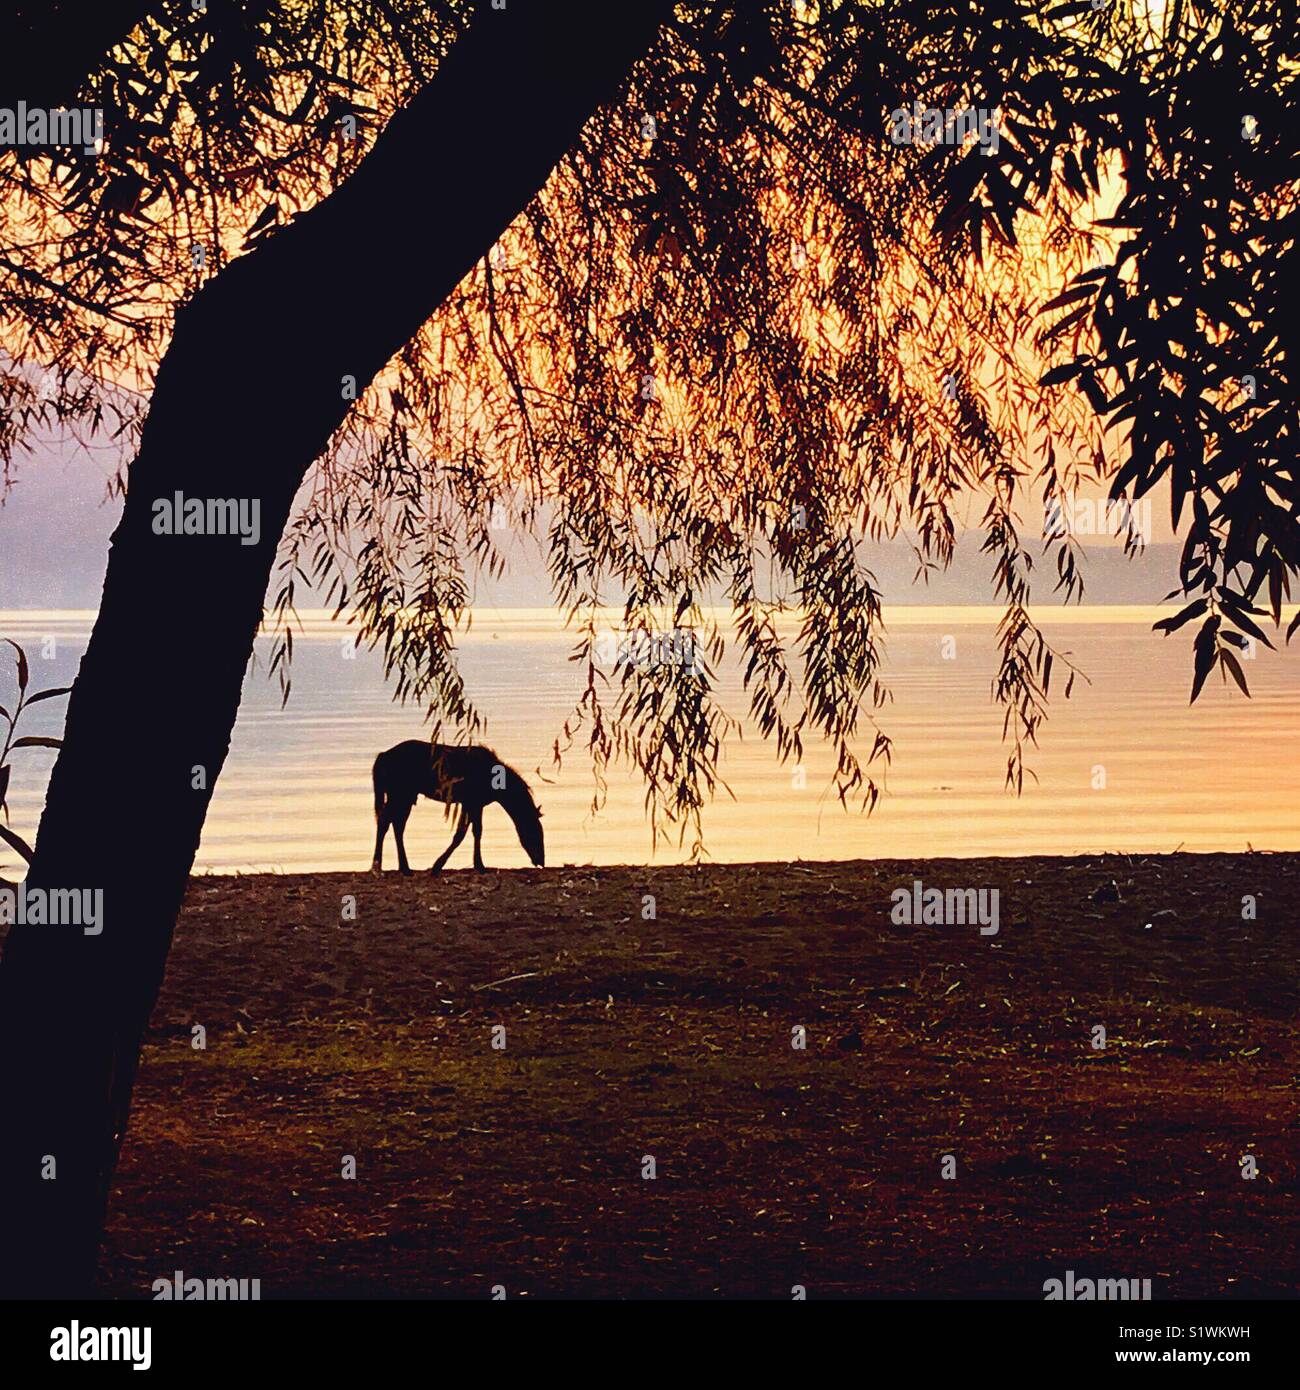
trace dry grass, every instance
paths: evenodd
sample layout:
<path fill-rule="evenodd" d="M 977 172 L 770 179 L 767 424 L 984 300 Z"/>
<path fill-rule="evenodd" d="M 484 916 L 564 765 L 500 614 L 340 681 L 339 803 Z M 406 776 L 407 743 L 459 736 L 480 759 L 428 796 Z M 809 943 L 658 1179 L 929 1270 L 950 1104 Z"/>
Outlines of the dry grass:
<path fill-rule="evenodd" d="M 195 879 L 180 926 L 142 1075 L 112 1214 L 104 1277 L 108 1292 L 139 1297 L 162 1275 L 260 1277 L 263 1296 L 352 1294 L 545 1295 L 702 1295 L 879 1294 L 1040 1296 L 1044 1279 L 1065 1273 L 1153 1278 L 1157 1298 L 1295 1292 L 1300 1285 L 1297 1227 L 1297 856 L 1173 856 L 554 870 L 404 879 L 338 875 Z M 889 893 L 920 875 L 928 885 L 998 887 L 1002 929 L 892 926 Z M 339 924 L 346 894 L 357 896 L 358 921 Z M 192 1023 L 208 1028 L 206 1052 L 190 1048 Z M 1242 895 L 1258 897 L 1258 921 L 1242 921 Z M 1244 1182 L 1238 1159 L 1250 1152 L 1261 1176 Z M 357 1180 L 340 1177 L 343 1154 L 356 1155 Z M 956 1155 L 956 1180 L 940 1178 L 943 1154 Z M 807 1050 L 791 1049 L 792 1026 L 807 1028 Z M 1106 1026 L 1106 1051 L 1092 1049 L 1093 1025 Z M 655 896 L 656 919 L 642 920 L 643 895 Z M 491 1047 L 495 1024 L 506 1026 L 506 1050 Z M 658 1177 L 642 1179 L 643 1156 L 654 1155 Z"/>

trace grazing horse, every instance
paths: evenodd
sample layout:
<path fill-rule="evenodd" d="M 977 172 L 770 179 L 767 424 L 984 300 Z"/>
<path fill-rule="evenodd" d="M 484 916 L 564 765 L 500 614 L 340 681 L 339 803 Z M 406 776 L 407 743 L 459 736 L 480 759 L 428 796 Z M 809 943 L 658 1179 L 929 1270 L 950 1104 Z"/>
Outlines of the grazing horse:
<path fill-rule="evenodd" d="M 472 826 L 474 838 L 474 869 L 485 871 L 481 853 L 482 815 L 486 805 L 499 802 L 511 818 L 522 845 L 534 865 L 544 865 L 544 847 L 541 815 L 523 778 L 486 747 L 441 745 L 413 740 L 400 743 L 379 755 L 372 766 L 377 833 L 371 872 L 380 872 L 384 839 L 389 825 L 393 828 L 401 874 L 411 874 L 403 839 L 407 818 L 420 795 L 459 807 L 459 818 L 451 844 L 429 870 L 437 875 Z"/>

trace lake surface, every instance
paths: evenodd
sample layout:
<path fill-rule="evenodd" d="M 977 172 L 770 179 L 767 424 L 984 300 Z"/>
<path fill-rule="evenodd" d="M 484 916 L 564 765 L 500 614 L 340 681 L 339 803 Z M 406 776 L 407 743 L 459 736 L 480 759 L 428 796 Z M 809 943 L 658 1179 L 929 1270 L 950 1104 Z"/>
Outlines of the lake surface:
<path fill-rule="evenodd" d="M 1247 700 L 1214 677 L 1195 707 L 1189 707 L 1190 629 L 1167 640 L 1150 630 L 1156 609 L 1094 608 L 1039 613 L 1049 637 L 1087 673 L 1067 703 L 1058 689 L 1031 765 L 1039 778 L 1018 797 L 1006 790 L 1002 714 L 989 693 L 996 665 L 994 608 L 909 608 L 888 614 L 885 673 L 895 698 L 876 717 L 895 744 L 881 802 L 870 816 L 842 809 L 828 783 L 834 763 L 827 747 L 808 744 L 801 780 L 749 726 L 724 752 L 723 773 L 736 800 L 721 796 L 704 813 L 706 849 L 721 861 L 1273 849 L 1300 850 L 1300 764 L 1292 753 L 1300 711 L 1300 660 L 1293 649 L 1244 662 L 1254 698 Z M 295 640 L 293 695 L 284 710 L 264 659 L 250 671 L 229 760 L 215 792 L 198 860 L 200 870 L 364 870 L 374 842 L 370 763 L 380 749 L 424 733 L 421 711 L 393 704 L 377 656 L 362 651 L 349 659 L 347 628 L 308 613 Z M 591 765 L 575 753 L 556 774 L 550 751 L 580 692 L 572 636 L 552 610 L 479 610 L 461 645 L 461 669 L 489 725 L 485 740 L 531 781 L 545 812 L 548 864 L 671 862 L 689 857 L 675 845 L 652 849 L 641 784 L 625 769 L 612 770 L 606 807 L 593 817 Z M 22 642 L 32 661 L 34 687 L 69 683 L 94 619 L 89 612 L 0 612 L 0 634 Z M 31 839 L 54 753 L 23 749 L 14 755 L 10 822 Z M 408 826 L 407 845 L 416 868 L 427 867 L 451 836 L 440 809 L 422 801 Z M 502 811 L 488 809 L 483 846 L 488 865 L 514 867 L 527 862 Z M 738 718 L 748 711 L 737 670 L 724 666 L 717 678 L 724 705 Z M 65 700 L 34 707 L 24 733 L 58 733 Z M 0 873 L 20 873 L 16 857 L 0 848 Z M 13 678 L 1 671 L 0 702 L 9 705 Z M 468 842 L 451 862 L 454 869 L 471 862 Z M 955 656 L 946 660 L 944 638 L 955 638 Z"/>

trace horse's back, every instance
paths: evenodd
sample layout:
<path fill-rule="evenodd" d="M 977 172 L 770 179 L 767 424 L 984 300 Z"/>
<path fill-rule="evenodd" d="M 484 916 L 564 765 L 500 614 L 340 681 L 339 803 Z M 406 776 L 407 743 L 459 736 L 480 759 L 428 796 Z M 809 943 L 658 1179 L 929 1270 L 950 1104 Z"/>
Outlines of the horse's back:
<path fill-rule="evenodd" d="M 421 795 L 443 801 L 462 802 L 470 792 L 470 799 L 478 799 L 482 789 L 490 784 L 492 769 L 499 761 L 492 749 L 479 745 L 446 745 L 417 740 L 405 740 L 376 756 L 374 767 L 376 781 L 392 791 L 398 791 L 406 795 Z"/>
<path fill-rule="evenodd" d="M 482 745 L 449 745 L 433 744 L 430 749 L 432 766 L 441 765 L 457 775 L 489 771 L 499 761 L 492 749 Z"/>
<path fill-rule="evenodd" d="M 429 764 L 429 744 L 416 740 L 406 740 L 387 749 L 376 756 L 373 766 L 377 774 L 390 774 L 419 769 Z"/>
<path fill-rule="evenodd" d="M 430 750 L 430 762 L 432 781 L 439 787 L 438 798 L 458 802 L 484 802 L 491 799 L 490 790 L 493 768 L 499 763 L 495 753 L 489 748 L 479 745 L 447 745 L 433 744 Z"/>

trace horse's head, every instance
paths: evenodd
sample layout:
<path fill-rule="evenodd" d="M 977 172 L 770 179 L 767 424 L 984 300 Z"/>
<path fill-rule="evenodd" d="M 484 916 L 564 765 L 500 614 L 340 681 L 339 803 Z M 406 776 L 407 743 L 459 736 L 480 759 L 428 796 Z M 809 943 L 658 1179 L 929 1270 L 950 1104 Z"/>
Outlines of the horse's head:
<path fill-rule="evenodd" d="M 544 837 L 541 822 L 541 810 L 535 803 L 527 785 L 521 777 L 511 769 L 507 769 L 507 785 L 499 800 L 513 821 L 521 844 L 533 864 L 539 867 L 544 866 Z"/>
<path fill-rule="evenodd" d="M 521 844 L 534 865 L 540 867 L 544 866 L 544 839 L 540 809 L 533 807 L 533 818 L 521 817 L 517 827 Z"/>

